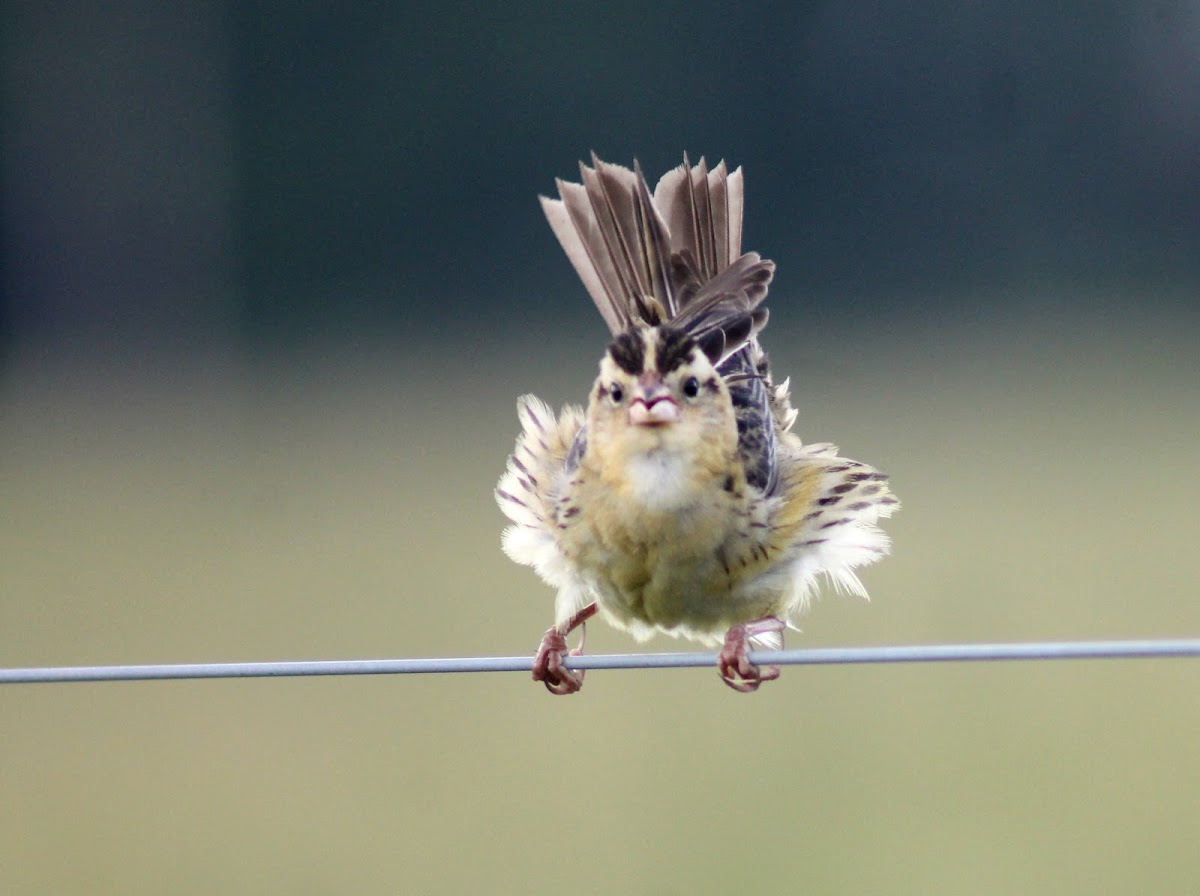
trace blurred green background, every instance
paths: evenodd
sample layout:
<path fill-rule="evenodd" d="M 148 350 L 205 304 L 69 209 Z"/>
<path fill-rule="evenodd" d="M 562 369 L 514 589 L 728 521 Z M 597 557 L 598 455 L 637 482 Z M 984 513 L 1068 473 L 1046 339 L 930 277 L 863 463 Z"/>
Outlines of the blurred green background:
<path fill-rule="evenodd" d="M 66 3 L 2 5 L 3 291 L 0 295 L 0 666 L 528 654 L 553 616 L 550 590 L 502 556 L 492 490 L 516 434 L 515 396 L 530 390 L 555 403 L 583 399 L 606 334 L 534 202 L 590 150 L 659 173 L 688 151 L 746 166 L 747 244 L 779 262 L 765 341 L 800 410 L 799 433 L 889 470 L 905 508 L 890 524 L 895 556 L 864 574 L 873 602 L 825 597 L 790 646 L 1184 636 L 1200 634 L 1200 576 L 1192 565 L 1200 473 L 1200 167 L 1200 8 L 1195 4 L 830 5 L 390 6 Z M 793 668 L 754 696 L 734 695 L 708 670 L 593 672 L 581 696 L 557 700 L 519 674 L 15 686 L 0 688 L 0 890 L 6 893 L 697 893 L 739 891 L 998 893 L 1189 892 L 1197 886 L 1199 668 L 1178 661 Z M 593 653 L 639 649 L 600 623 L 588 632 Z M 665 639 L 647 650 L 692 649 Z"/>

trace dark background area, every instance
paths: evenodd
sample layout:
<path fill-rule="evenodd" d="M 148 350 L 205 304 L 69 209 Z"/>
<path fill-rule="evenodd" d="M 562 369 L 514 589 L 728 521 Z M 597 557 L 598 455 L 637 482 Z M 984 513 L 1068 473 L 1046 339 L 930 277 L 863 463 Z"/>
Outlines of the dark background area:
<path fill-rule="evenodd" d="M 531 324 L 520 300 L 561 308 L 564 318 L 589 314 L 533 200 L 593 149 L 605 158 L 663 171 L 687 152 L 746 166 L 750 203 L 746 242 L 780 262 L 779 287 L 817 310 L 834 301 L 850 316 L 888 309 L 897 317 L 955 311 L 963 293 L 1029 295 L 1062 285 L 1188 294 L 1200 283 L 1200 16 L 1194 3 L 1148 4 L 867 4 L 648 5 L 468 4 L 418 11 L 405 4 L 6 5 L 4 16 L 4 329 L 10 344 L 74 338 L 238 339 L 257 352 L 282 342 L 372 333 L 411 343 L 415 330 L 465 325 L 473 338 L 502 338 Z"/>
<path fill-rule="evenodd" d="M 493 490 L 517 431 L 514 399 L 528 391 L 556 403 L 585 397 L 607 334 L 535 202 L 592 150 L 656 176 L 689 154 L 745 166 L 746 244 L 778 262 L 764 342 L 800 413 L 797 433 L 886 470 L 904 507 L 887 525 L 894 554 L 862 572 L 871 602 L 826 594 L 788 635 L 788 647 L 1194 637 L 1200 630 L 1195 497 L 1200 491 L 1200 5 L 1194 3 L 464 5 L 8 2 L 0 5 L 0 659 L 2 667 L 392 657 L 530 655 L 552 618 L 552 591 L 502 554 Z M 1054 894 L 1194 892 L 1200 809 L 1200 666 L 1183 660 L 794 667 L 748 698 L 723 688 L 712 670 L 591 672 L 580 696 L 554 699 L 521 674 L 0 686 L 0 891 L 7 894 L 576 893 L 696 894 L 722 892 Z M 603 624 L 590 626 L 591 653 L 694 649 L 663 637 L 641 646 Z"/>

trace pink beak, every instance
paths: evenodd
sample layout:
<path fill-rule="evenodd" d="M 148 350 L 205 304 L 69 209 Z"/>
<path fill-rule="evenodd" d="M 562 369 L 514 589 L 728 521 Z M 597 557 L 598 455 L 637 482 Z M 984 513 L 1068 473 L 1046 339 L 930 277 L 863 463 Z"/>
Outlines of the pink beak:
<path fill-rule="evenodd" d="M 628 419 L 631 425 L 658 425 L 675 422 L 679 417 L 679 407 L 659 377 L 647 375 L 639 383 L 641 393 L 632 399 L 628 412 Z"/>

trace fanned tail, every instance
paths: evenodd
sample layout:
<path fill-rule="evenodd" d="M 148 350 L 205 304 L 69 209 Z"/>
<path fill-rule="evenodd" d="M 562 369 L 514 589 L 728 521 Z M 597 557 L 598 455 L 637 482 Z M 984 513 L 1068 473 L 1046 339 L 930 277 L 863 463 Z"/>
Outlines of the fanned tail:
<path fill-rule="evenodd" d="M 741 253 L 743 197 L 742 169 L 729 173 L 723 161 L 710 171 L 703 159 L 693 167 L 685 155 L 683 164 L 663 175 L 652 194 L 636 161 L 633 169 L 603 162 L 593 152 L 592 167 L 580 163 L 581 184 L 557 180 L 559 199 L 540 197 L 548 221 L 612 333 L 616 334 L 636 326 L 671 325 L 693 335 L 718 363 L 748 344 L 767 322 L 767 309 L 759 309 L 774 273 L 774 264 L 755 253 Z"/>

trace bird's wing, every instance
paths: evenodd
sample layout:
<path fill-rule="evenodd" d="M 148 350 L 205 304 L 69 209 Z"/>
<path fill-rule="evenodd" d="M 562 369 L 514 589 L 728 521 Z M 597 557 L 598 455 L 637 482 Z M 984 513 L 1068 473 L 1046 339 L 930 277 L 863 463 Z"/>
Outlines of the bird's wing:
<path fill-rule="evenodd" d="M 578 438 L 582 437 L 584 414 L 580 407 L 565 406 L 557 417 L 549 406 L 532 395 L 524 395 L 518 401 L 518 416 L 522 429 L 506 470 L 495 491 L 496 503 L 513 524 L 504 531 L 503 548 L 515 562 L 535 567 L 547 580 L 561 587 L 563 574 L 555 537 L 557 502 L 563 487 L 563 478 Z"/>
<path fill-rule="evenodd" d="M 824 573 L 838 589 L 866 597 L 865 590 L 853 571 L 856 567 L 874 562 L 889 551 L 890 541 L 877 525 L 879 519 L 891 516 L 900 504 L 890 490 L 887 475 L 863 463 L 838 456 L 837 447 L 826 443 L 802 445 L 795 436 L 785 435 L 780 449 L 779 502 L 770 524 L 770 551 L 797 558 L 802 567 L 794 570 L 796 610 L 811 594 L 817 572 Z"/>

